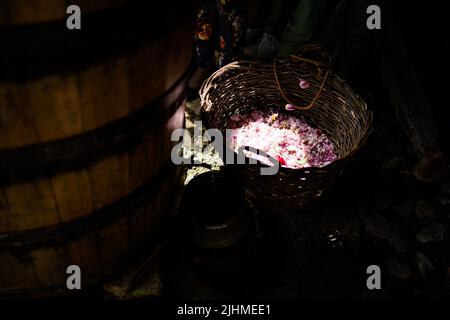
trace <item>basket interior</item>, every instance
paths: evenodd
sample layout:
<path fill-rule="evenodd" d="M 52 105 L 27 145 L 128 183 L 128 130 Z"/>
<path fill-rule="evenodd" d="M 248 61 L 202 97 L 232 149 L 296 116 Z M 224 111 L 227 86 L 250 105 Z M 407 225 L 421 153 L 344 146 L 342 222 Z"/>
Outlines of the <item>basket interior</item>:
<path fill-rule="evenodd" d="M 274 76 L 273 64 L 261 61 L 238 61 L 225 66 L 212 75 L 203 85 L 200 91 L 202 102 L 202 107 L 208 126 L 223 130 L 231 126 L 231 116 L 238 114 L 247 114 L 256 109 L 273 108 L 281 112 L 304 117 L 309 124 L 322 130 L 333 143 L 339 160 L 346 157 L 361 146 L 368 134 L 372 120 L 372 115 L 367 109 L 366 103 L 343 81 L 335 75 L 331 75 L 326 83 L 322 92 L 311 109 L 289 111 L 285 110 L 286 101 L 281 94 Z M 291 101 L 300 106 L 306 105 L 313 100 L 323 81 L 323 74 L 307 65 L 292 61 L 288 59 L 279 59 L 277 72 L 280 86 Z M 308 80 L 309 88 L 301 89 L 298 84 L 300 79 Z"/>

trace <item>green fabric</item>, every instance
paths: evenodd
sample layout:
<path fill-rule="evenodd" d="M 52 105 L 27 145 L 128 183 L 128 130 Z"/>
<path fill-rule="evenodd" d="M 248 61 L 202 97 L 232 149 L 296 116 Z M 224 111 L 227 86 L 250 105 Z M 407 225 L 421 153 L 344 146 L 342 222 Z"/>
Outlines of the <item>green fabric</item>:
<path fill-rule="evenodd" d="M 278 56 L 287 56 L 296 53 L 301 46 L 311 40 L 314 33 L 321 24 L 326 20 L 327 6 L 330 2 L 330 0 L 297 0 L 298 3 L 294 10 L 281 39 Z"/>

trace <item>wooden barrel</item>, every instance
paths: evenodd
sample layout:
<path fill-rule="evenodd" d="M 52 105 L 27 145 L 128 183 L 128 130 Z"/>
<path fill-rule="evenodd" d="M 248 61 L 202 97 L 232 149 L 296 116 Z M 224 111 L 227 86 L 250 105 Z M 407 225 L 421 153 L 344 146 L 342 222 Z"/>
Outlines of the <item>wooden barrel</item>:
<path fill-rule="evenodd" d="M 185 87 L 190 71 L 192 51 L 192 19 L 189 1 L 170 2 L 155 10 L 148 1 L 116 0 L 92 1 L 88 0 L 70 1 L 81 8 L 81 30 L 68 30 L 66 26 L 66 0 L 6 0 L 0 2 L 0 149 L 0 295 L 8 297 L 51 294 L 67 292 L 67 266 L 78 265 L 81 270 L 82 289 L 106 279 L 125 262 L 130 255 L 146 246 L 168 216 L 183 170 L 171 163 L 170 155 L 173 144 L 170 138 L 172 131 L 184 126 Z"/>

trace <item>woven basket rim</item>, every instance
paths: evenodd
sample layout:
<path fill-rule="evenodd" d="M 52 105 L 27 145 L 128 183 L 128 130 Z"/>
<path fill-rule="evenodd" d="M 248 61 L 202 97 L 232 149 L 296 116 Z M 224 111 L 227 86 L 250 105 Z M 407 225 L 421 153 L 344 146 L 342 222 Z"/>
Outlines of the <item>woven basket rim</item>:
<path fill-rule="evenodd" d="M 202 118 L 207 128 L 215 128 L 208 119 L 208 115 L 210 107 L 208 97 L 211 90 L 221 86 L 219 78 L 226 75 L 231 72 L 236 71 L 236 74 L 226 78 L 230 81 L 248 72 L 250 73 L 256 68 L 263 66 L 267 67 L 271 65 L 268 60 L 243 59 L 229 63 L 216 71 L 207 79 L 203 83 L 199 91 L 201 104 Z M 356 100 L 361 101 L 361 111 L 365 112 L 368 124 L 365 129 L 365 133 L 359 137 L 359 141 L 343 156 L 339 156 L 335 161 L 321 167 L 288 168 L 280 165 L 279 171 L 292 172 L 311 172 L 325 170 L 340 166 L 354 156 L 367 142 L 367 138 L 373 130 L 372 124 L 373 122 L 373 115 L 372 111 L 368 110 L 367 105 L 360 95 L 353 91 L 346 81 L 342 79 L 339 75 L 332 73 L 331 78 L 341 83 L 349 89 Z M 291 61 L 291 57 L 279 58 L 279 63 L 282 64 Z M 252 166 L 262 167 L 269 167 L 259 161 Z M 289 114 L 289 112 L 285 112 L 281 103 L 278 107 L 280 111 Z M 307 116 L 303 115 L 306 121 L 311 125 L 310 120 Z M 226 127 L 218 127 L 217 129 L 224 131 Z M 245 159 L 250 159 L 247 155 Z M 290 115 L 296 116 L 294 113 Z"/>

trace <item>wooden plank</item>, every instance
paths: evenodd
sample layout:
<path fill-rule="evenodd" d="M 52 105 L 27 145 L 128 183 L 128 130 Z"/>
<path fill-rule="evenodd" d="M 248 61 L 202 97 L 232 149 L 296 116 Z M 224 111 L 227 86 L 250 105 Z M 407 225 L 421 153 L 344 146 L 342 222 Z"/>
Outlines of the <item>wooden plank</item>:
<path fill-rule="evenodd" d="M 8 198 L 4 190 L 0 188 L 0 226 L 4 226 L 2 228 L 5 230 L 11 230 L 12 228 L 13 218 L 13 214 L 11 213 L 10 202 L 9 204 Z"/>
<path fill-rule="evenodd" d="M 100 230 L 100 238 L 99 245 L 100 259 L 101 265 L 105 268 L 107 268 L 114 264 L 118 262 L 123 262 L 123 259 L 129 254 L 130 250 L 130 230 L 128 221 L 129 217 L 125 217 Z"/>
<path fill-rule="evenodd" d="M 7 266 L 8 272 L 4 272 L 4 268 L 0 274 L 0 290 L 7 288 L 10 289 L 21 289 L 25 287 L 40 287 L 40 282 L 36 275 L 32 264 L 32 260 L 27 256 L 27 252 L 17 252 L 0 251 L 0 266 Z"/>
<path fill-rule="evenodd" d="M 38 142 L 38 137 L 33 112 L 30 112 L 28 105 L 28 99 L 26 99 L 26 95 L 23 91 L 23 87 L 14 83 L 8 82 L 2 82 L 0 85 L 0 148 L 4 149 L 16 147 Z"/>
<path fill-rule="evenodd" d="M 1 2 L 0 0 L 0 28 L 1 28 L 5 27 L 8 23 L 7 11 L 6 4 L 5 2 Z"/>
<path fill-rule="evenodd" d="M 165 44 L 167 40 L 164 37 L 163 39 L 159 39 L 147 44 L 135 51 L 130 53 L 129 58 L 129 70 L 130 92 L 130 106 L 131 110 L 136 110 L 141 108 L 149 103 L 156 98 L 167 89 L 165 82 L 168 56 L 174 54 L 166 50 Z"/>
<path fill-rule="evenodd" d="M 33 266 L 36 273 L 39 279 L 40 286 L 44 287 L 56 284 L 65 284 L 67 277 L 66 271 L 68 266 L 72 264 L 68 256 L 64 247 L 51 247 L 47 248 L 37 249 L 30 252 L 30 256 L 33 262 Z"/>
<path fill-rule="evenodd" d="M 129 113 L 129 101 L 128 70 L 127 61 L 124 57 L 118 60 L 113 59 L 91 67 L 82 72 L 79 76 L 79 85 L 80 107 L 82 111 L 83 126 L 85 131 L 94 129 L 125 116 Z"/>
<path fill-rule="evenodd" d="M 53 192 L 49 180 L 43 179 L 30 183 L 16 184 L 3 188 L 9 204 L 9 211 L 8 215 L 10 220 L 8 231 L 5 225 L 0 224 L 0 232 L 11 232 L 39 228 L 57 224 L 61 222 L 59 215 L 57 206 L 54 200 Z"/>
<path fill-rule="evenodd" d="M 67 222 L 80 217 L 90 214 L 93 210 L 93 205 L 91 197 L 92 193 L 88 172 L 85 170 L 81 170 L 74 172 L 69 172 L 58 175 L 51 178 L 52 187 L 59 210 L 62 222 Z"/>
<path fill-rule="evenodd" d="M 138 145 L 132 149 L 129 153 L 129 187 L 128 192 L 132 192 L 137 189 L 141 186 L 147 181 L 149 161 L 147 157 L 146 149 L 149 143 L 148 139 L 145 139 L 144 142 Z"/>
<path fill-rule="evenodd" d="M 77 239 L 68 243 L 67 246 L 70 257 L 72 263 L 78 265 L 81 269 L 85 277 L 92 275 L 98 274 L 101 270 L 100 259 L 100 250 L 98 246 L 98 231 L 90 233 L 88 233 Z"/>
<path fill-rule="evenodd" d="M 5 6 L 7 10 L 10 24 L 13 25 L 20 25 L 61 19 L 66 16 L 66 5 L 64 0 L 49 0 L 41 1 L 19 0 L 5 0 Z"/>
<path fill-rule="evenodd" d="M 128 193 L 129 167 L 129 156 L 126 154 L 120 154 L 100 161 L 89 168 L 89 174 L 90 178 L 93 203 L 95 210 L 102 208 L 120 199 Z"/>
<path fill-rule="evenodd" d="M 130 1 L 128 0 L 104 0 L 100 1 L 84 0 L 74 0 L 70 2 L 73 4 L 79 5 L 82 10 L 82 12 L 88 13 L 92 13 L 102 11 L 113 9 L 126 4 Z"/>
<path fill-rule="evenodd" d="M 193 30 L 193 22 L 187 18 L 187 21 L 172 31 L 166 40 L 166 47 L 161 49 L 164 52 L 170 52 L 167 56 L 166 82 L 164 87 L 168 88 L 172 86 L 183 74 L 187 70 L 192 58 L 193 36 L 192 38 Z"/>
<path fill-rule="evenodd" d="M 71 136 L 82 131 L 82 121 L 79 109 L 79 99 L 76 80 L 74 76 L 55 75 L 35 80 L 29 82 L 23 86 L 23 94 L 27 96 L 28 113 L 33 115 L 38 137 L 38 142 L 44 142 L 51 141 Z"/>

